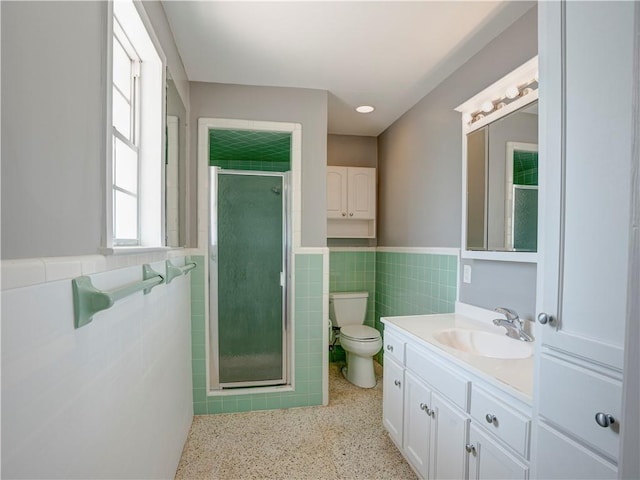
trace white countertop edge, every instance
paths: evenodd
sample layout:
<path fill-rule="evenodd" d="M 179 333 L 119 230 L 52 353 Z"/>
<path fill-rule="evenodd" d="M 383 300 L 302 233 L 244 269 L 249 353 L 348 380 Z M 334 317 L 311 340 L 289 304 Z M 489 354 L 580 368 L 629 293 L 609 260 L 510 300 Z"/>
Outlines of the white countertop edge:
<path fill-rule="evenodd" d="M 496 332 L 494 326 L 459 313 L 443 314 L 380 317 L 382 324 L 388 325 L 401 334 L 413 340 L 433 354 L 442 357 L 456 366 L 466 371 L 471 375 L 489 384 L 493 387 L 515 398 L 531 409 L 533 398 L 533 387 L 530 393 L 520 390 L 508 382 L 485 371 L 466 360 L 465 357 L 471 359 L 480 359 L 495 364 L 499 362 L 510 362 L 509 365 L 514 365 L 514 362 L 518 362 L 522 365 L 523 360 L 497 359 L 484 358 L 462 353 L 458 356 L 436 342 L 431 342 L 403 327 L 393 321 L 410 318 L 423 318 L 427 322 L 430 318 L 447 317 L 452 321 L 458 321 L 464 324 L 468 324 L 468 328 L 477 328 L 482 330 Z M 529 357 L 530 367 L 532 376 L 533 357 Z"/>

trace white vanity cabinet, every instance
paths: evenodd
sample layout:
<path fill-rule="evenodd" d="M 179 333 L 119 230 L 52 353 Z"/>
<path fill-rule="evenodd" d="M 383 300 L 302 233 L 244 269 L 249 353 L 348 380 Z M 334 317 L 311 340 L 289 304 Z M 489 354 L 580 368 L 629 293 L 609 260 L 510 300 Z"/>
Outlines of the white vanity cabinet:
<path fill-rule="evenodd" d="M 529 406 L 490 385 L 485 385 L 482 379 L 450 360 L 444 352 L 440 353 L 402 330 L 385 323 L 384 344 L 383 423 L 393 441 L 419 476 L 425 479 L 459 479 L 528 478 L 528 465 L 530 422 Z M 486 421 L 491 415 L 491 422 Z"/>
<path fill-rule="evenodd" d="M 520 479 L 525 480 L 529 478 L 529 470 L 527 464 L 522 461 L 519 457 L 515 456 L 506 448 L 502 446 L 493 438 L 474 423 L 471 424 L 468 447 L 469 453 L 469 479 L 504 480 L 513 480 Z"/>
<path fill-rule="evenodd" d="M 365 167 L 353 167 L 327 166 L 327 236 L 335 238 L 370 238 L 375 237 L 376 200 L 376 169 Z"/>
<path fill-rule="evenodd" d="M 384 363 L 383 372 L 383 424 L 392 439 L 400 449 L 402 448 L 403 440 L 403 409 L 404 387 L 404 372 L 403 367 L 394 360 L 389 357 Z"/>
<path fill-rule="evenodd" d="M 468 443 L 466 449 L 469 454 L 469 479 L 521 479 L 526 480 L 529 476 L 528 460 L 529 456 L 529 444 L 531 425 L 531 414 L 527 411 L 527 406 L 521 404 L 514 399 L 494 390 L 492 393 L 475 384 L 472 389 L 471 410 L 472 421 Z M 512 407 L 514 403 L 518 405 L 518 409 Z"/>
<path fill-rule="evenodd" d="M 540 79 L 540 129 L 541 186 L 543 260 L 538 272 L 537 308 L 539 324 L 537 330 L 538 351 L 536 369 L 536 408 L 534 420 L 533 475 L 544 479 L 575 478 L 617 478 L 622 391 L 623 355 L 627 298 L 627 272 L 629 267 L 630 167 L 632 136 L 632 103 L 628 101 L 611 101 L 593 92 L 613 91 L 620 100 L 633 98 L 633 44 L 634 2 L 539 2 Z"/>

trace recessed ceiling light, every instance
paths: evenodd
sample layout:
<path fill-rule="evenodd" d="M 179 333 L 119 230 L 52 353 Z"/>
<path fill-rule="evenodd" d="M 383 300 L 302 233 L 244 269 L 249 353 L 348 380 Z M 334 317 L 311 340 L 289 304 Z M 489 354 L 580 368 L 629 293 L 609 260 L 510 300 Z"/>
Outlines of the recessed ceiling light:
<path fill-rule="evenodd" d="M 362 105 L 357 107 L 356 106 L 356 111 L 360 113 L 370 113 L 374 111 L 376 109 L 372 106 L 366 105 Z"/>

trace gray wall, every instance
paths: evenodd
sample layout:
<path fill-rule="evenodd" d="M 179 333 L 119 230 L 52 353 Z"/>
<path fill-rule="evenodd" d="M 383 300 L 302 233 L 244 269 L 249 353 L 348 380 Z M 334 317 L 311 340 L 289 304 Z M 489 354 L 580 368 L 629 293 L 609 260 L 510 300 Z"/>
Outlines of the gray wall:
<path fill-rule="evenodd" d="M 322 247 L 326 245 L 326 175 L 327 153 L 327 92 L 323 90 L 250 86 L 193 82 L 190 85 L 191 126 L 196 126 L 199 118 L 224 118 L 263 121 L 302 123 L 302 246 L 313 247 Z M 191 175 L 190 196 L 192 204 L 196 203 L 197 128 L 191 128 Z"/>
<path fill-rule="evenodd" d="M 438 247 L 461 247 L 461 189 L 462 141 L 461 116 L 453 109 L 537 54 L 537 11 L 534 7 L 427 95 L 380 136 L 378 146 L 379 185 L 378 246 Z M 535 265 L 517 264 L 503 264 L 475 261 L 472 283 L 459 291 L 461 301 L 492 308 L 500 304 L 518 309 L 531 309 L 535 298 Z M 502 289 L 502 283 L 514 285 L 527 300 L 514 303 L 512 293 Z"/>
<path fill-rule="evenodd" d="M 2 163 L 2 259 L 95 254 L 103 243 L 102 237 L 105 220 L 104 206 L 106 134 L 105 89 L 107 26 L 107 2 L 11 2 L 1 1 Z M 163 49 L 168 52 L 168 66 L 177 79 L 182 96 L 188 97 L 188 83 L 163 11 L 159 3 L 149 2 L 145 7 Z"/>
<path fill-rule="evenodd" d="M 2 258 L 8 258 L 95 254 L 100 245 L 104 219 L 104 171 L 106 136 L 104 103 L 105 95 L 106 21 L 107 5 L 101 2 L 1 2 L 2 118 Z"/>
<path fill-rule="evenodd" d="M 377 141 L 376 137 L 329 134 L 327 140 L 327 165 L 336 166 L 371 167 L 376 168 L 378 162 Z"/>

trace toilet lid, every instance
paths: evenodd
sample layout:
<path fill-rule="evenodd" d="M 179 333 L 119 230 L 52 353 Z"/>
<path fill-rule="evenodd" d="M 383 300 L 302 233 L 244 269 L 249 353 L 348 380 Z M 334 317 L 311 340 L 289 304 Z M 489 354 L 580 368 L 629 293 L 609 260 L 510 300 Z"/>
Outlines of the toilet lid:
<path fill-rule="evenodd" d="M 340 336 L 360 341 L 372 341 L 381 338 L 380 333 L 375 329 L 371 327 L 364 325 L 348 325 L 340 328 Z"/>

